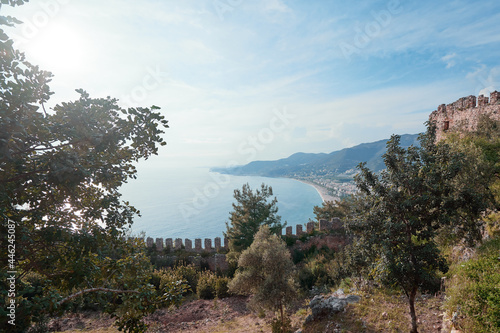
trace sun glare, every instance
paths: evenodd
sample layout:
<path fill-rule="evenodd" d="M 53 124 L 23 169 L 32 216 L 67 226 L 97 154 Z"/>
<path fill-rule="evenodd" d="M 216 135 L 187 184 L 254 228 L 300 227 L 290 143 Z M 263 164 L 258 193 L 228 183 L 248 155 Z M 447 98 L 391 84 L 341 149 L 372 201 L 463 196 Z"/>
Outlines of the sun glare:
<path fill-rule="evenodd" d="M 86 54 L 86 49 L 84 41 L 75 30 L 66 25 L 52 24 L 39 30 L 36 36 L 27 41 L 24 47 L 25 50 L 35 64 L 39 65 L 42 69 L 50 71 L 55 73 L 59 73 L 63 71 L 72 73 L 79 70 L 84 69 L 83 66 Z"/>

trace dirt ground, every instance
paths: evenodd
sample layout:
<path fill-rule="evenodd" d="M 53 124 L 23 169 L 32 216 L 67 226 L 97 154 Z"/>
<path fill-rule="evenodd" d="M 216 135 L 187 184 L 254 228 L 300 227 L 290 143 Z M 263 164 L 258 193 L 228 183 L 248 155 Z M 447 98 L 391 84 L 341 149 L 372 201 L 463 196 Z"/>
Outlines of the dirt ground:
<path fill-rule="evenodd" d="M 188 300 L 179 308 L 172 311 L 160 310 L 147 317 L 146 321 L 149 326 L 148 333 L 179 332 L 209 332 L 213 333 L 232 332 L 271 332 L 270 323 L 272 319 L 272 313 L 266 316 L 252 312 L 247 307 L 248 297 L 234 296 L 218 300 Z M 305 319 L 310 312 L 306 305 L 308 300 L 297 303 L 292 312 L 292 320 L 293 332 L 301 328 L 303 333 L 315 333 L 319 332 L 332 333 L 342 332 L 347 333 L 363 332 L 367 333 L 382 332 L 407 332 L 409 328 L 409 317 L 405 300 L 402 296 L 388 298 L 375 294 L 371 296 L 365 295 L 360 303 L 349 305 L 344 312 L 303 325 Z M 82 332 L 97 333 L 116 333 L 120 332 L 113 326 L 114 319 L 105 315 L 89 312 L 68 315 L 63 318 L 53 319 L 50 324 L 51 331 L 70 333 Z M 443 312 L 441 308 L 443 296 L 421 296 L 416 304 L 420 332 L 441 332 Z"/>
<path fill-rule="evenodd" d="M 217 300 L 196 300 L 188 301 L 180 307 L 172 311 L 160 310 L 146 318 L 146 322 L 149 326 L 148 332 L 154 333 L 169 332 L 271 332 L 269 324 L 271 319 L 269 316 L 259 316 L 247 309 L 247 297 L 235 296 Z M 59 332 L 90 332 L 94 333 L 119 332 L 113 325 L 115 320 L 106 315 L 89 312 L 83 312 L 52 320 L 48 326 L 53 330 Z"/>

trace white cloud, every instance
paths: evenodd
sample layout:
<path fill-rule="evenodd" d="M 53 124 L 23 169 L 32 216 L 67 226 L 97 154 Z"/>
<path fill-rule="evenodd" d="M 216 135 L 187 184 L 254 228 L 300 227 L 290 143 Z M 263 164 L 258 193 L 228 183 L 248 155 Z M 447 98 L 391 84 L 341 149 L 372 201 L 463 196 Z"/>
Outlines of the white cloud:
<path fill-rule="evenodd" d="M 380 129 L 384 129 L 387 137 L 391 134 L 417 133 L 423 129 L 423 123 L 428 119 L 428 115 L 442 103 L 450 103 L 461 97 L 460 92 L 455 90 L 451 82 L 435 82 L 420 86 L 392 87 L 355 94 L 333 100 L 329 102 L 303 105 L 296 105 L 297 113 L 301 115 L 297 122 L 308 129 L 308 133 L 317 133 L 316 137 L 308 136 L 314 141 L 327 140 L 332 138 L 345 140 L 355 143 L 359 143 L 378 139 L 370 134 L 379 133 Z M 320 130 L 330 125 L 333 131 L 327 132 Z"/>
<path fill-rule="evenodd" d="M 389 17 L 379 14 L 388 10 L 387 3 L 367 1 L 345 10 L 335 2 L 289 2 L 285 0 L 237 1 L 221 1 L 232 4 L 223 21 L 218 19 L 211 0 L 157 1 L 111 0 L 107 2 L 90 0 L 83 2 L 70 2 L 62 8 L 60 16 L 74 24 L 89 43 L 85 43 L 85 65 L 78 67 L 83 75 L 57 75 L 51 85 L 56 91 L 55 99 L 65 90 L 74 95 L 73 88 L 84 87 L 94 96 L 124 96 L 143 84 L 148 68 L 160 68 L 165 74 L 158 88 L 147 92 L 147 98 L 140 101 L 141 105 L 159 105 L 172 127 L 166 131 L 167 147 L 161 153 L 198 162 L 198 156 L 227 159 L 237 151 L 238 145 L 268 126 L 274 108 L 288 107 L 296 117 L 257 158 L 268 159 L 287 156 L 299 150 L 310 152 L 329 152 L 346 146 L 387 138 L 391 133 L 420 132 L 429 113 L 442 103 L 450 103 L 463 96 L 500 89 L 500 68 L 494 61 L 498 58 L 500 37 L 498 5 L 491 1 L 486 5 L 493 10 L 485 12 L 478 5 L 459 0 L 453 3 L 401 2 L 401 10 Z M 358 35 L 377 22 L 382 27 L 348 64 L 344 59 L 338 43 L 344 41 L 354 45 Z M 39 7 L 32 5 L 27 17 Z M 470 71 L 465 80 L 461 73 Z"/>
<path fill-rule="evenodd" d="M 281 0 L 265 0 L 265 7 L 264 7 L 266 11 L 275 12 L 287 13 L 291 13 L 293 11 Z"/>
<path fill-rule="evenodd" d="M 473 93 L 476 95 L 482 95 L 489 96 L 490 93 L 496 90 L 500 90 L 500 66 L 489 67 L 484 64 L 480 64 L 473 72 L 469 72 L 466 76 L 466 80 L 467 78 L 475 88 Z"/>
<path fill-rule="evenodd" d="M 457 55 L 456 53 L 450 53 L 452 54 L 448 54 L 442 57 L 441 60 L 446 63 L 446 68 L 448 69 L 455 66 L 456 64 L 455 57 L 456 59 Z"/>

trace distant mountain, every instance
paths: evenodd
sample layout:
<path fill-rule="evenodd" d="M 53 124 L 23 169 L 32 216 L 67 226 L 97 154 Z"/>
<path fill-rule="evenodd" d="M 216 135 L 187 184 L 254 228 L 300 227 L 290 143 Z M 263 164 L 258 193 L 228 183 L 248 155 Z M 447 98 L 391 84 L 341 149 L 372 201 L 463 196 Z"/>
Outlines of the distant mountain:
<path fill-rule="evenodd" d="M 282 177 L 305 176 L 313 174 L 318 175 L 328 175 L 326 174 L 339 175 L 353 169 L 361 162 L 367 162 L 367 166 L 372 170 L 379 171 L 385 168 L 382 156 L 385 152 L 388 139 L 369 143 L 365 143 L 352 147 L 329 153 L 296 153 L 286 158 L 273 161 L 254 161 L 242 166 L 238 166 L 230 168 L 213 168 L 212 171 L 228 174 L 237 175 L 251 175 L 273 177 Z M 404 148 L 412 145 L 416 146 L 419 144 L 417 140 L 418 134 L 411 135 L 407 134 L 401 136 L 401 144 Z"/>

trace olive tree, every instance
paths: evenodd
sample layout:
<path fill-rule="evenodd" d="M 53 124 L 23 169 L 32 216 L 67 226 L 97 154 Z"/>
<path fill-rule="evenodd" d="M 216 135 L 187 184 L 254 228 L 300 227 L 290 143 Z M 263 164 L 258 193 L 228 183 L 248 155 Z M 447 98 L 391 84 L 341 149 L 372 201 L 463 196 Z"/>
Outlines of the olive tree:
<path fill-rule="evenodd" d="M 294 278 L 294 266 L 289 252 L 284 241 L 279 237 L 271 233 L 270 228 L 266 225 L 262 225 L 256 235 L 253 242 L 249 248 L 243 251 L 238 261 L 238 270 L 234 278 L 229 285 L 230 291 L 242 294 L 253 294 L 251 305 L 274 311 L 279 311 L 281 324 L 282 328 L 286 327 L 285 306 L 296 297 L 296 284 Z"/>

